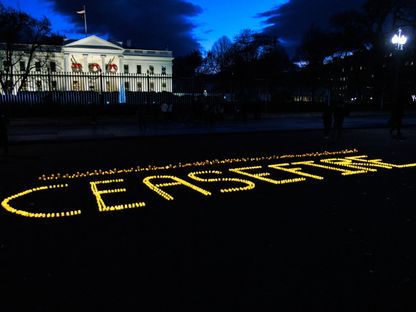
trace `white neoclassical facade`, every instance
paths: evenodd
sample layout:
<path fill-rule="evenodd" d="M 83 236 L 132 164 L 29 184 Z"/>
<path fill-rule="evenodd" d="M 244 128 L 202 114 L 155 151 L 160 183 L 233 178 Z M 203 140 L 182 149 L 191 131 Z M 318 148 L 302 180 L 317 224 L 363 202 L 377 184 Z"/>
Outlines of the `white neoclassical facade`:
<path fill-rule="evenodd" d="M 121 43 L 113 43 L 94 35 L 77 40 L 66 40 L 62 46 L 57 46 L 37 52 L 32 62 L 29 76 L 24 86 L 19 90 L 28 91 L 42 91 L 50 89 L 58 91 L 89 91 L 93 90 L 110 91 L 118 91 L 122 88 L 128 91 L 137 91 L 172 92 L 172 51 L 162 50 L 152 50 L 132 48 L 124 48 Z M 16 73 L 15 77 L 22 73 L 27 65 L 28 59 L 24 57 L 24 52 L 20 52 L 18 61 L 14 62 L 13 69 Z M 3 71 L 7 65 L 3 60 L 0 65 Z M 16 88 L 20 87 L 16 83 Z"/>
<path fill-rule="evenodd" d="M 105 72 L 110 72 L 122 74 L 141 74 L 172 75 L 172 51 L 152 50 L 125 48 L 96 36 L 92 35 L 79 40 L 64 44 L 59 58 L 60 66 L 64 72 L 72 72 L 80 69 L 73 64 L 80 64 L 82 72 L 88 72 L 101 70 Z"/>

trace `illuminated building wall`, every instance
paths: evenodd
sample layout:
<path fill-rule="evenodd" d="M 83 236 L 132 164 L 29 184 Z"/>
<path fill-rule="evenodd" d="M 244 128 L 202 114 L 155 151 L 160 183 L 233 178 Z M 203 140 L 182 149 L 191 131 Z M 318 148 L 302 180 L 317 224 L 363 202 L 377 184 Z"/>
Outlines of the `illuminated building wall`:
<path fill-rule="evenodd" d="M 36 55 L 31 65 L 30 76 L 20 91 L 43 91 L 47 90 L 58 91 L 80 91 L 101 90 L 106 92 L 119 91 L 121 85 L 131 91 L 145 92 L 150 91 L 160 92 L 164 91 L 172 92 L 172 51 L 125 48 L 119 43 L 113 43 L 93 35 L 76 41 L 66 41 L 63 46 L 50 46 L 42 48 Z M 17 53 L 12 69 L 15 73 L 16 80 L 23 73 L 28 61 L 25 50 L 24 45 L 20 46 L 21 51 Z M 0 46 L 0 70 L 6 70 L 8 65 L 5 59 L 5 50 Z M 139 82 L 135 78 L 139 77 L 149 77 L 149 81 Z M 100 74 L 105 74 L 104 80 L 94 79 L 94 75 L 98 76 Z M 52 74 L 57 79 L 50 81 L 48 74 Z M 83 77 L 92 80 L 85 83 Z M 16 89 L 20 87 L 17 83 Z"/>

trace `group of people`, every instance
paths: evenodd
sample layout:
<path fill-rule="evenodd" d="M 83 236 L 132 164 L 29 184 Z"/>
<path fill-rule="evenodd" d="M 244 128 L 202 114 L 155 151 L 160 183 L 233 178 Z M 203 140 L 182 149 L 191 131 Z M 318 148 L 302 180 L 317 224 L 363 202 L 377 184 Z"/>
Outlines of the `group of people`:
<path fill-rule="evenodd" d="M 347 109 L 346 105 L 341 96 L 336 96 L 327 102 L 322 116 L 323 120 L 324 130 L 324 138 L 327 139 L 332 138 L 338 141 L 341 137 L 345 117 L 349 114 L 348 107 Z"/>

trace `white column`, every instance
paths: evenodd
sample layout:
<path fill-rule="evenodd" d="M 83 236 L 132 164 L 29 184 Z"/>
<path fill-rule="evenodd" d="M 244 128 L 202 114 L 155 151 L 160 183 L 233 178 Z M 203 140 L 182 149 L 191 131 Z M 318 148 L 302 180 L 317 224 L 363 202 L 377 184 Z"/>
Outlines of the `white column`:
<path fill-rule="evenodd" d="M 88 72 L 89 71 L 88 66 L 88 58 L 87 60 L 88 54 L 83 54 L 83 70 L 84 72 Z"/>
<path fill-rule="evenodd" d="M 64 66 L 63 71 L 66 72 L 70 72 L 71 70 L 71 66 L 69 53 L 64 53 Z"/>
<path fill-rule="evenodd" d="M 122 74 L 124 73 L 124 58 L 121 54 L 119 57 L 119 73 Z"/>
<path fill-rule="evenodd" d="M 124 74 L 124 58 L 121 54 L 119 57 L 119 75 Z M 121 83 L 125 83 L 121 81 L 121 76 L 119 76 L 118 83 L 117 82 L 118 86 L 117 85 L 118 90 L 119 90 Z"/>
<path fill-rule="evenodd" d="M 105 59 L 106 55 L 101 55 L 101 67 L 103 74 L 106 70 L 105 65 L 106 67 Z"/>

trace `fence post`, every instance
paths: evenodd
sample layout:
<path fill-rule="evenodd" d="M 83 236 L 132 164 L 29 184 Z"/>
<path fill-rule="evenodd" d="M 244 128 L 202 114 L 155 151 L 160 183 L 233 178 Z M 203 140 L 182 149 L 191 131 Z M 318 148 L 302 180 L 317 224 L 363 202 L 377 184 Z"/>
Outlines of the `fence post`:
<path fill-rule="evenodd" d="M 101 106 L 104 106 L 104 102 L 103 87 L 103 73 L 101 69 L 100 72 L 100 86 L 99 101 Z"/>
<path fill-rule="evenodd" d="M 147 103 L 149 106 L 150 102 L 150 89 L 149 74 L 149 70 L 147 70 Z"/>

